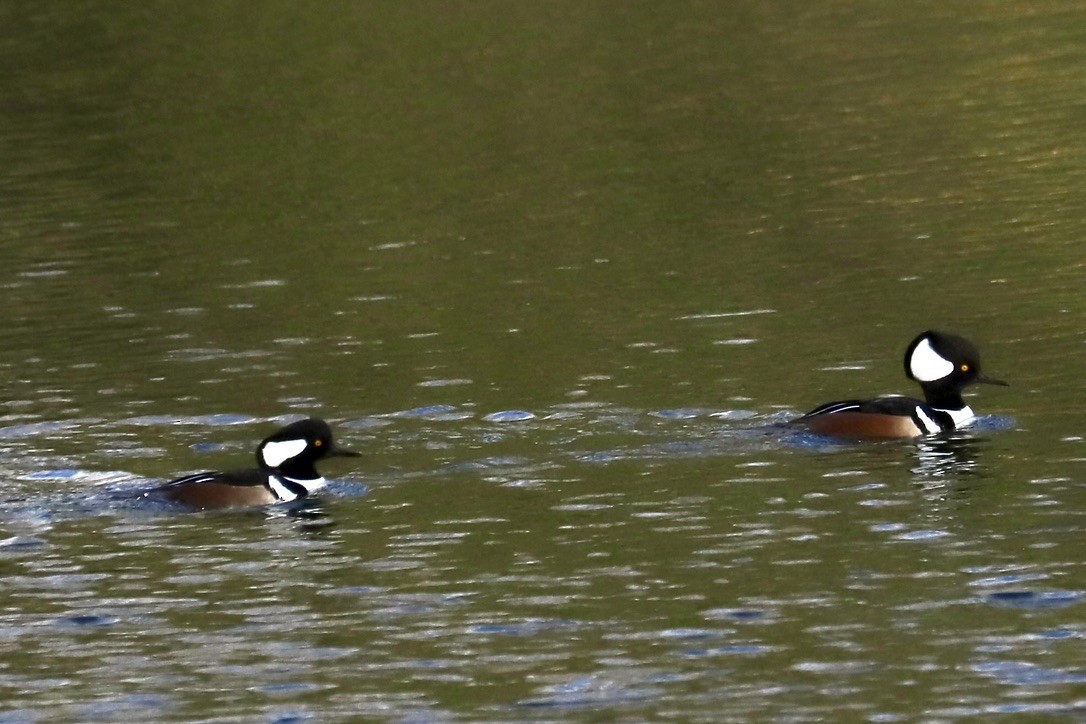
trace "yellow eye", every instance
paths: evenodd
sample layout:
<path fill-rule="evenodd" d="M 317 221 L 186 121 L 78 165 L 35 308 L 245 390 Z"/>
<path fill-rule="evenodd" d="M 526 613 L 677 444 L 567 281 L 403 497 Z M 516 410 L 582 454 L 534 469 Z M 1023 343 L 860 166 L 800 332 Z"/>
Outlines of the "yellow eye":
<path fill-rule="evenodd" d="M 322 440 L 318 439 L 313 442 L 315 447 L 319 447 L 322 446 L 323 442 Z"/>
<path fill-rule="evenodd" d="M 963 372 L 967 372 L 970 370 L 970 366 L 967 364 L 962 364 L 959 369 Z"/>

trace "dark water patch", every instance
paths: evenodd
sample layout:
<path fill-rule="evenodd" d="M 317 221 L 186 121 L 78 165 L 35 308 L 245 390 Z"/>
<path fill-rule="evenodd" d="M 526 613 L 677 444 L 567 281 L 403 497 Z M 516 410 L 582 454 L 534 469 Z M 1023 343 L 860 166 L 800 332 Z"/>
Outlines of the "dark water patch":
<path fill-rule="evenodd" d="M 317 719 L 317 715 L 312 712 L 303 710 L 291 709 L 286 710 L 272 709 L 267 712 L 265 718 L 270 724 L 298 724 L 302 722 L 313 721 Z"/>
<path fill-rule="evenodd" d="M 1071 639 L 1079 639 L 1086 638 L 1086 634 L 1082 631 L 1068 628 L 1061 628 L 1038 632 L 1035 636 L 1039 639 L 1047 641 L 1059 641 Z"/>
<path fill-rule="evenodd" d="M 1015 686 L 1044 686 L 1086 683 L 1086 670 L 1062 670 L 1022 661 L 994 661 L 972 665 L 971 669 L 980 675 L 994 678 L 1005 684 Z"/>
<path fill-rule="evenodd" d="M 286 696 L 325 690 L 332 688 L 330 685 L 320 685 L 310 682 L 279 682 L 254 686 L 252 690 L 257 691 L 274 696 Z"/>
<path fill-rule="evenodd" d="M 711 620 L 731 620 L 739 622 L 759 622 L 763 621 L 769 617 L 769 612 L 759 609 L 735 608 L 721 608 L 719 609 L 712 609 L 702 612 L 702 616 Z"/>
<path fill-rule="evenodd" d="M 984 597 L 985 601 L 993 605 L 1004 608 L 1033 609 L 1048 609 L 1069 607 L 1084 602 L 1083 592 L 1054 590 L 1043 591 L 1025 590 L 994 592 Z"/>
<path fill-rule="evenodd" d="M 93 614 L 80 614 L 60 618 L 56 621 L 56 625 L 61 628 L 74 629 L 93 627 L 108 627 L 116 624 L 121 620 L 113 616 Z"/>

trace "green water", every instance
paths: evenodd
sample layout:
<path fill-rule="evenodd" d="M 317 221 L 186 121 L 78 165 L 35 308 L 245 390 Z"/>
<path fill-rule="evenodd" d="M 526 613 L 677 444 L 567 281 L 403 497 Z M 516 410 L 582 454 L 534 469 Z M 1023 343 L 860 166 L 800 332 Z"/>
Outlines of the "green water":
<path fill-rule="evenodd" d="M 0 4 L 0 366 L 5 381 L 0 410 L 0 720 L 251 720 L 532 721 L 951 720 L 999 715 L 1080 718 L 1086 706 L 1081 545 L 1084 530 L 1083 233 L 1086 18 L 1066 3 L 714 3 L 274 2 Z M 987 372 L 1014 386 L 975 390 L 979 427 L 952 440 L 844 446 L 766 431 L 765 426 L 833 398 L 913 391 L 899 361 L 909 338 L 932 326 L 965 334 L 981 347 Z M 188 471 L 239 466 L 281 419 L 325 416 L 361 461 L 332 461 L 325 473 L 341 480 L 302 517 L 279 511 L 186 515 L 133 504 L 135 492 Z"/>

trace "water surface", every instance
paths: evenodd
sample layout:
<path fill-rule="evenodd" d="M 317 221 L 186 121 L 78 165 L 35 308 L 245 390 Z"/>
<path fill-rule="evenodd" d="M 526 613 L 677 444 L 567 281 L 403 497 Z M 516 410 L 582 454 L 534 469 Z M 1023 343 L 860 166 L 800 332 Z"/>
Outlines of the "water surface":
<path fill-rule="evenodd" d="M 951 720 L 1000 715 L 1083 716 L 1084 379 L 1081 82 L 1086 25 L 1059 3 L 747 3 L 728 5 L 415 3 L 57 5 L 11 2 L 0 12 L 0 224 L 3 399 L 0 414 L 0 720 L 488 720 Z M 976 390 L 977 427 L 947 439 L 847 445 L 771 427 L 830 398 L 911 391 L 899 359 L 909 339 L 930 326 L 964 333 L 981 346 L 987 371 L 1014 386 Z M 330 490 L 302 508 L 187 514 L 139 502 L 138 491 L 187 472 L 247 464 L 257 441 L 288 418 L 322 415 L 362 460 L 329 462 Z"/>

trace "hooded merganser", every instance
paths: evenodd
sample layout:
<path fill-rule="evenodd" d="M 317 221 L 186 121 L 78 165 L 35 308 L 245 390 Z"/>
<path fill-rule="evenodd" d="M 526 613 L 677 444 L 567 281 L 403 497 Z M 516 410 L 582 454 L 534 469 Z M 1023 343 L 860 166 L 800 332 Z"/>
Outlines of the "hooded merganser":
<path fill-rule="evenodd" d="M 334 446 L 330 428 L 323 420 L 311 418 L 289 424 L 263 440 L 255 450 L 259 468 L 227 472 L 206 472 L 183 477 L 149 491 L 144 495 L 158 497 L 202 509 L 265 505 L 292 501 L 303 498 L 324 485 L 326 481 L 315 470 L 316 461 L 329 457 L 358 457 L 360 454 Z"/>
<path fill-rule="evenodd" d="M 978 351 L 969 341 L 959 336 L 927 330 L 912 341 L 905 352 L 904 364 L 907 377 L 918 382 L 924 393 L 924 401 L 900 396 L 890 396 L 867 400 L 850 400 L 825 403 L 794 421 L 819 434 L 859 439 L 882 438 L 907 438 L 953 430 L 966 426 L 974 420 L 974 413 L 961 396 L 963 388 L 975 382 L 1007 386 L 1006 382 L 984 376 L 981 372 Z"/>

